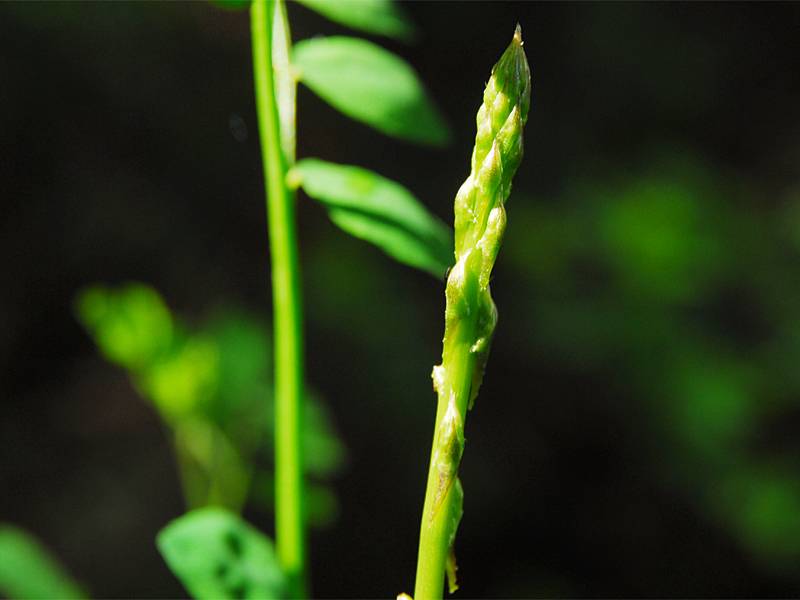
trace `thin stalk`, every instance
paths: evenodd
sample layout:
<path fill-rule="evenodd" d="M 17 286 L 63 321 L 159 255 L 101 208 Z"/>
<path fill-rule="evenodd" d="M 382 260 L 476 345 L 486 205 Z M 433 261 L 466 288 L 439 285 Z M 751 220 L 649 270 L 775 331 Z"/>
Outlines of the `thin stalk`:
<path fill-rule="evenodd" d="M 442 598 L 446 573 L 451 594 L 457 589 L 453 546 L 458 525 L 462 516 L 463 492 L 458 473 L 465 442 L 464 422 L 478 392 L 497 319 L 497 311 L 491 296 L 489 284 L 492 270 L 506 226 L 505 202 L 511 189 L 511 181 L 522 159 L 522 131 L 530 106 L 530 74 L 522 45 L 521 29 L 517 26 L 512 42 L 493 69 L 477 117 L 477 132 L 469 176 L 459 190 L 455 202 L 455 263 L 448 276 L 446 291 L 445 331 L 441 365 L 434 367 L 432 377 L 438 398 L 436 419 L 421 526 L 415 592 L 415 600 L 436 600 Z"/>
<path fill-rule="evenodd" d="M 463 446 L 463 419 L 455 415 L 466 415 L 473 372 L 475 368 L 475 356 L 470 350 L 476 327 L 476 318 L 468 318 L 461 323 L 459 339 L 444 351 L 443 366 L 446 372 L 452 373 L 451 381 L 444 383 L 455 391 L 454 404 L 443 394 L 439 395 L 430 463 L 420 532 L 419 551 L 414 598 L 418 600 L 442 599 L 445 571 L 451 570 L 454 584 L 455 567 L 451 552 L 454 534 L 461 517 L 463 494 L 456 473 Z M 458 420 L 462 423 L 460 430 L 453 427 Z"/>
<path fill-rule="evenodd" d="M 251 7 L 252 44 L 256 101 L 264 176 L 266 184 L 269 240 L 270 245 L 273 299 L 275 382 L 275 502 L 277 556 L 289 583 L 292 597 L 298 598 L 306 596 L 306 550 L 303 508 L 304 504 L 301 435 L 303 420 L 303 384 L 304 378 L 302 309 L 294 196 L 286 186 L 287 159 L 281 146 L 281 132 L 273 71 L 273 36 L 274 2 L 266 0 L 253 0 Z"/>

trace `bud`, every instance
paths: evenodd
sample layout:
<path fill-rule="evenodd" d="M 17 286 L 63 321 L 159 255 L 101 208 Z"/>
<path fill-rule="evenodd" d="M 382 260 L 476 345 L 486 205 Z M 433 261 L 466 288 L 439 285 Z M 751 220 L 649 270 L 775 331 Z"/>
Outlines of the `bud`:
<path fill-rule="evenodd" d="M 432 377 L 439 404 L 421 534 L 416 593 L 417 598 L 441 597 L 441 571 L 435 572 L 444 565 L 451 592 L 457 590 L 455 557 L 453 546 L 462 511 L 463 493 L 458 477 L 458 470 L 464 448 L 464 422 L 467 410 L 471 408 L 481 383 L 497 319 L 497 311 L 490 292 L 491 274 L 506 227 L 505 203 L 511 190 L 511 181 L 521 161 L 523 152 L 522 134 L 530 106 L 530 72 L 522 46 L 521 29 L 517 26 L 511 43 L 493 68 L 483 96 L 483 103 L 477 113 L 475 146 L 471 158 L 471 173 L 457 193 L 454 208 L 455 242 L 455 263 L 447 277 L 444 346 L 441 365 L 434 367 Z M 446 558 L 439 553 L 442 545 L 436 531 L 445 532 L 449 548 Z M 426 551 L 435 547 L 431 554 L 436 560 L 425 560 Z"/>
<path fill-rule="evenodd" d="M 489 291 L 489 281 L 506 227 L 505 203 L 511 190 L 511 181 L 519 166 L 523 155 L 522 134 L 530 106 L 530 70 L 522 47 L 521 28 L 517 26 L 512 41 L 492 70 L 477 117 L 477 129 L 470 174 L 457 193 L 454 207 L 455 221 L 455 264 L 448 279 L 446 291 L 447 302 L 445 337 L 445 354 L 440 372 L 447 376 L 447 348 L 455 344 L 459 326 L 465 319 L 477 319 L 473 339 L 468 340 L 476 358 L 469 401 L 471 405 L 478 391 L 497 316 Z"/>

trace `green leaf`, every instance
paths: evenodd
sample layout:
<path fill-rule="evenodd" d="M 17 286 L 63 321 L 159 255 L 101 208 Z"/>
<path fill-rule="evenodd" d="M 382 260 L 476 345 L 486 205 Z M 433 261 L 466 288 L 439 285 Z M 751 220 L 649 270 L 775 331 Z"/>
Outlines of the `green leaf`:
<path fill-rule="evenodd" d="M 85 593 L 39 543 L 29 534 L 15 527 L 0 524 L 0 596 L 17 600 L 50 599 L 54 598 L 65 599 L 79 599 L 87 597 Z"/>
<path fill-rule="evenodd" d="M 157 545 L 167 564 L 193 597 L 199 600 L 212 599 L 273 599 L 286 597 L 285 579 L 278 565 L 271 540 L 237 516 L 220 508 L 205 508 L 190 512 L 173 521 L 158 534 Z"/>
<path fill-rule="evenodd" d="M 325 478 L 331 477 L 341 470 L 345 462 L 347 453 L 335 427 L 332 417 L 327 406 L 322 400 L 310 387 L 306 385 L 305 404 L 305 421 L 302 436 L 304 467 L 305 472 L 316 477 Z"/>
<path fill-rule="evenodd" d="M 448 142 L 450 134 L 445 121 L 431 100 L 413 68 L 401 58 L 368 41 L 349 37 L 328 37 L 301 41 L 295 47 L 293 59 L 300 80 L 324 100 L 343 113 L 388 135 L 418 143 L 440 146 Z"/>
<path fill-rule="evenodd" d="M 250 6 L 251 0 L 211 0 L 211 3 L 215 5 L 220 8 L 228 10 L 242 10 L 246 9 Z"/>
<path fill-rule="evenodd" d="M 297 163 L 291 174 L 310 197 L 327 205 L 331 220 L 339 227 L 358 238 L 371 242 L 399 261 L 426 271 L 440 278 L 453 261 L 452 230 L 432 214 L 404 187 L 371 171 L 358 167 L 331 163 L 316 159 L 305 159 Z"/>
<path fill-rule="evenodd" d="M 170 312 L 157 292 L 151 288 L 142 284 L 132 283 L 115 290 L 100 286 L 93 286 L 79 293 L 76 303 L 77 317 L 94 339 L 107 359 L 116 364 L 132 370 L 138 370 L 150 364 L 169 349 L 173 341 L 173 322 Z"/>
<path fill-rule="evenodd" d="M 260 437 L 264 435 L 266 403 L 271 403 L 271 340 L 268 327 L 259 319 L 244 312 L 229 308 L 218 312 L 203 326 L 203 332 L 214 340 L 219 358 L 217 394 L 210 406 L 210 411 L 216 421 L 227 424 L 244 418 L 252 430 Z M 260 423 L 258 427 L 254 427 L 254 421 Z"/>
<path fill-rule="evenodd" d="M 298 0 L 299 3 L 333 21 L 352 28 L 371 33 L 408 41 L 412 40 L 415 35 L 415 28 L 395 2 L 388 0 Z"/>
<path fill-rule="evenodd" d="M 170 422 L 174 422 L 196 412 L 215 395 L 219 376 L 219 352 L 213 340 L 198 335 L 181 342 L 173 351 L 154 362 L 136 376 L 137 385 L 142 393 L 152 400 L 163 416 Z"/>

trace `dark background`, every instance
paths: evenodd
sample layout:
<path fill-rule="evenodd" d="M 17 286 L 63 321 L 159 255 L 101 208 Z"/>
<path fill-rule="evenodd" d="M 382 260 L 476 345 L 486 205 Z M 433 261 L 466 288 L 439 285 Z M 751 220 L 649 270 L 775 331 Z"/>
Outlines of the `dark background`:
<path fill-rule="evenodd" d="M 362 165 L 406 184 L 433 211 L 450 223 L 453 196 L 467 174 L 476 112 L 489 71 L 520 21 L 533 76 L 533 104 L 525 135 L 526 155 L 508 205 L 509 227 L 492 286 L 500 317 L 483 389 L 469 420 L 462 474 L 466 507 L 457 542 L 463 597 L 602 596 L 795 596 L 800 588 L 800 139 L 800 4 L 575 4 L 415 2 L 404 6 L 422 34 L 416 45 L 374 39 L 414 64 L 456 132 L 452 146 L 441 151 L 393 141 L 340 115 L 301 86 L 297 154 Z M 122 371 L 104 362 L 73 316 L 72 298 L 83 285 L 138 280 L 155 286 L 175 311 L 197 319 L 216 306 L 234 304 L 269 315 L 268 253 L 252 86 L 248 15 L 202 3 L 87 3 L 0 3 L 0 507 L 0 518 L 34 532 L 97 597 L 169 597 L 185 594 L 155 551 L 154 534 L 184 509 L 167 437 L 151 407 L 139 398 Z M 337 522 L 311 535 L 313 591 L 323 597 L 389 597 L 413 587 L 418 528 L 435 406 L 428 373 L 440 356 L 444 284 L 392 261 L 331 225 L 322 209 L 301 196 L 299 204 L 309 380 L 327 400 L 350 459 L 334 485 L 341 503 Z M 294 39 L 347 31 L 294 4 L 289 7 Z M 253 509 L 247 518 L 271 534 L 270 513 Z"/>

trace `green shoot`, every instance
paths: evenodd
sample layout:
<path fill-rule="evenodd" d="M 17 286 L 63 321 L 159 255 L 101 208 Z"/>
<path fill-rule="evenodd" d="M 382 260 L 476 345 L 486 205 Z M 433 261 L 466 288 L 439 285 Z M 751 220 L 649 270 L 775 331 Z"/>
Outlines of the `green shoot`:
<path fill-rule="evenodd" d="M 415 595 L 416 600 L 434 600 L 442 597 L 444 576 L 446 571 L 451 593 L 457 589 L 455 558 L 453 548 L 456 531 L 462 515 L 463 491 L 457 475 L 465 443 L 464 422 L 478 392 L 497 319 L 497 311 L 490 293 L 489 281 L 506 225 L 505 203 L 510 192 L 512 179 L 522 159 L 522 130 L 527 118 L 530 102 L 530 74 L 522 44 L 521 31 L 518 25 L 512 41 L 492 71 L 477 118 L 477 133 L 471 164 L 471 173 L 458 192 L 455 202 L 455 264 L 447 279 L 444 347 L 441 365 L 434 367 L 432 377 L 438 400 L 435 429 L 421 526 Z"/>

